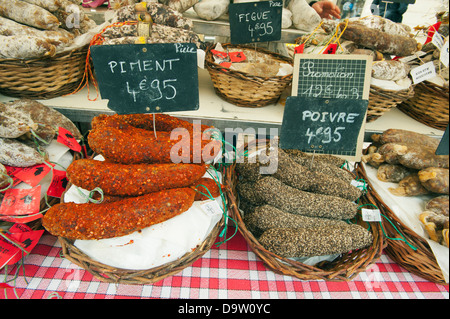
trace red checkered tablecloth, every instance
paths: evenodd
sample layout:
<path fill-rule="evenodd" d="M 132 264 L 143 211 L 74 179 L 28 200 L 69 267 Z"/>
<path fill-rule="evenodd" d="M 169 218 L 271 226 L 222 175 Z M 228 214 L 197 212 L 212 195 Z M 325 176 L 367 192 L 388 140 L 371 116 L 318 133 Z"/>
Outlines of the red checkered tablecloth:
<path fill-rule="evenodd" d="M 19 274 L 15 280 L 7 283 L 15 288 L 0 288 L 0 299 L 46 299 L 55 298 L 70 299 L 159 298 L 188 299 L 398 299 L 449 299 L 448 285 L 439 285 L 425 280 L 408 272 L 383 255 L 378 262 L 349 282 L 303 281 L 293 277 L 280 275 L 266 269 L 263 263 L 251 250 L 241 235 L 237 233 L 233 238 L 218 247 L 214 247 L 201 258 L 179 273 L 152 284 L 141 285 L 111 284 L 99 281 L 88 272 L 61 256 L 61 247 L 55 237 L 45 233 L 33 251 L 26 257 L 24 267 L 20 269 Z M 0 270 L 0 282 L 11 279 L 17 271 L 17 267 Z"/>

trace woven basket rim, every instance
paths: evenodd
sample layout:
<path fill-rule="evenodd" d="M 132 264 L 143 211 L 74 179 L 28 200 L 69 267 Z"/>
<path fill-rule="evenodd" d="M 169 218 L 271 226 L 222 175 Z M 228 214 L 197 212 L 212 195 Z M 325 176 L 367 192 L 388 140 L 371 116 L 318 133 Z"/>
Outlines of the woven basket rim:
<path fill-rule="evenodd" d="M 449 92 L 450 88 L 435 84 L 435 83 L 428 81 L 424 81 L 414 85 L 417 86 L 422 86 L 435 89 L 439 89 L 439 90 L 442 94 L 447 96 L 448 97 Z"/>
<path fill-rule="evenodd" d="M 212 58 L 212 52 L 213 46 L 209 46 L 206 51 L 205 62 L 209 71 L 214 70 L 223 74 L 245 80 L 260 82 L 263 81 L 267 81 L 268 79 L 277 80 L 282 80 L 289 79 L 293 77 L 292 73 L 288 75 L 282 76 L 263 77 L 259 76 L 251 75 L 245 72 L 225 68 L 219 64 L 215 63 Z M 245 45 L 234 45 L 230 43 L 225 43 L 221 45 L 225 48 L 230 47 L 236 48 L 240 48 L 259 51 L 257 52 L 261 53 L 266 54 L 270 56 L 276 60 L 279 60 L 293 65 L 293 59 L 262 48 L 257 48 Z"/>
<path fill-rule="evenodd" d="M 86 83 L 85 69 L 86 65 L 86 59 L 88 52 L 88 46 L 84 45 L 73 49 L 69 51 L 61 52 L 51 57 L 43 57 L 32 59 L 0 59 L 0 92 L 7 96 L 20 98 L 43 99 L 49 99 L 66 95 L 71 94 Z"/>
<path fill-rule="evenodd" d="M 175 260 L 156 267 L 143 270 L 124 269 L 115 267 L 96 261 L 87 255 L 81 250 L 74 246 L 74 241 L 63 237 L 58 237 L 64 257 L 85 270 L 101 281 L 111 283 L 136 284 L 149 284 L 157 282 L 180 272 L 191 265 L 209 251 L 215 242 L 220 230 L 224 224 L 224 217 L 217 223 L 202 243 L 198 245 L 195 249 L 187 253 Z"/>
<path fill-rule="evenodd" d="M 382 213 L 390 222 L 394 224 L 396 228 L 392 227 L 390 223 L 386 222 L 382 223 L 388 236 L 385 240 L 387 244 L 385 250 L 386 254 L 398 264 L 410 272 L 415 274 L 425 279 L 438 284 L 447 285 L 443 276 L 440 268 L 428 243 L 422 237 L 405 225 L 400 220 L 390 208 L 385 203 L 379 195 L 374 189 L 368 178 L 363 165 L 359 164 L 356 168 L 358 175 L 366 181 L 372 200 Z M 418 250 L 414 250 L 408 245 L 402 241 L 388 239 L 391 238 L 398 238 L 399 233 Z M 367 152 L 366 148 L 363 152 Z"/>
<path fill-rule="evenodd" d="M 448 125 L 449 99 L 449 89 L 432 83 L 423 81 L 415 85 L 415 92 L 413 97 L 404 101 L 398 105 L 399 110 L 421 123 L 433 128 L 441 130 L 445 130 Z"/>
<path fill-rule="evenodd" d="M 235 163 L 226 169 L 224 182 L 225 182 L 227 193 L 227 197 L 231 204 L 229 208 L 233 217 L 237 221 L 239 230 L 252 250 L 264 263 L 266 267 L 279 274 L 292 276 L 302 280 L 350 281 L 360 273 L 364 271 L 379 259 L 385 246 L 384 239 L 381 226 L 377 223 L 370 223 L 370 230 L 374 239 L 372 246 L 365 248 L 342 254 L 331 262 L 322 262 L 312 266 L 293 260 L 279 256 L 263 247 L 246 227 L 239 210 L 238 198 L 233 195 L 238 193 L 232 191 L 235 187 L 233 179 L 237 176 L 235 176 Z M 364 195 L 360 199 L 366 198 L 370 203 L 370 198 Z"/>

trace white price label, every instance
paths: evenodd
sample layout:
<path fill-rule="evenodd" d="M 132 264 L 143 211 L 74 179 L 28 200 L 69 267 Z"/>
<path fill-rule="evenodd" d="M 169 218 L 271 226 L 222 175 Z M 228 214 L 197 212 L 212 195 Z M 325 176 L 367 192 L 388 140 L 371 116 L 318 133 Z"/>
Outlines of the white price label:
<path fill-rule="evenodd" d="M 364 221 L 369 222 L 381 222 L 381 214 L 379 209 L 364 209 L 364 208 L 361 210 L 363 222 Z"/>
<path fill-rule="evenodd" d="M 352 179 L 351 184 L 352 186 L 356 187 L 361 188 L 365 187 L 365 183 L 361 181 L 353 180 Z"/>
<path fill-rule="evenodd" d="M 410 73 L 412 77 L 414 84 L 417 84 L 423 81 L 428 80 L 435 77 L 436 76 L 436 72 L 435 67 L 432 61 L 431 61 L 413 69 L 412 69 Z"/>
<path fill-rule="evenodd" d="M 449 65 L 449 41 L 446 41 L 442 48 L 441 49 L 440 56 L 440 60 L 447 68 Z"/>
<path fill-rule="evenodd" d="M 437 32 L 435 32 L 432 38 L 432 43 L 440 50 L 441 50 L 444 44 L 444 38 Z"/>
<path fill-rule="evenodd" d="M 204 203 L 201 204 L 201 207 L 204 212 L 209 216 L 213 216 L 218 215 L 223 213 L 223 211 L 218 202 L 216 201 L 218 200 L 211 201 L 213 200 L 209 200 Z"/>

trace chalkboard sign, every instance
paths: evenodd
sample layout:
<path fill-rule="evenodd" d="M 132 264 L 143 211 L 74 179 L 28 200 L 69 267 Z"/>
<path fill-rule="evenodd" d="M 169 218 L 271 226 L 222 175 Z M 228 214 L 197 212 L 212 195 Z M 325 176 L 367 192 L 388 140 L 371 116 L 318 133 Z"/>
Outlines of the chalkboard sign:
<path fill-rule="evenodd" d="M 270 41 L 277 41 L 281 39 L 281 25 L 283 2 L 282 0 L 270 0 L 268 1 L 253 2 L 230 4 L 229 9 L 230 35 L 232 44 L 240 44 Z"/>
<path fill-rule="evenodd" d="M 368 100 L 337 99 L 315 98 L 289 97 L 286 102 L 280 135 L 280 147 L 283 149 L 296 149 L 310 153 L 339 155 L 343 157 L 352 158 L 358 158 L 362 148 L 361 142 L 359 139 L 359 133 L 365 120 L 368 104 Z"/>
<path fill-rule="evenodd" d="M 369 99 L 372 57 L 361 55 L 332 55 L 302 54 L 296 54 L 294 61 L 294 71 L 293 78 L 292 95 L 308 98 L 312 97 L 317 98 L 356 99 Z"/>
<path fill-rule="evenodd" d="M 137 44 L 115 45 L 99 45 L 91 47 L 91 53 L 102 99 L 108 99 L 108 107 L 119 114 L 172 112 L 199 109 L 199 103 L 197 57 L 197 46 L 192 43 L 177 43 L 173 44 L 166 43 L 162 44 Z"/>
<path fill-rule="evenodd" d="M 447 126 L 439 145 L 436 151 L 436 155 L 449 155 L 449 126 Z"/>

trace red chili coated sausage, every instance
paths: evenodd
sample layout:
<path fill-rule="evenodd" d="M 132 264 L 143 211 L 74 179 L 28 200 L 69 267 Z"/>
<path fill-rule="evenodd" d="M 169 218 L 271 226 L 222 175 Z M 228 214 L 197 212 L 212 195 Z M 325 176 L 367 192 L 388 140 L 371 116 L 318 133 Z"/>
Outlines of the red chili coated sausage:
<path fill-rule="evenodd" d="M 150 226 L 159 223 L 163 222 L 180 214 L 188 210 L 193 204 L 195 195 L 195 191 L 190 188 L 173 189 L 165 190 L 136 197 L 129 198 L 109 203 L 100 203 L 102 204 L 88 203 L 81 204 L 73 203 L 62 203 L 52 206 L 45 214 L 42 221 L 45 229 L 55 236 L 61 236 L 70 239 L 83 239 L 87 240 L 94 239 L 102 239 L 123 236 Z"/>
<path fill-rule="evenodd" d="M 194 164 L 175 164 L 171 163 L 167 164 L 121 164 L 90 159 L 80 159 L 71 163 L 66 171 L 68 180 L 73 184 L 87 190 L 91 190 L 97 187 L 101 188 L 106 195 L 123 196 L 137 196 L 166 189 L 175 188 L 188 187 L 200 179 L 206 173 L 206 166 Z"/>
<path fill-rule="evenodd" d="M 199 163 L 209 161 L 215 157 L 220 149 L 221 143 L 219 140 L 203 140 L 199 134 L 191 134 L 188 130 L 184 130 L 184 135 L 175 134 L 171 140 L 171 132 L 157 131 L 156 134 L 152 131 L 135 127 L 118 118 L 111 120 L 109 116 L 100 116 L 92 120 L 92 129 L 88 136 L 88 143 L 92 150 L 97 153 L 114 162 L 126 164 L 149 163 L 172 163 L 170 162 Z"/>

